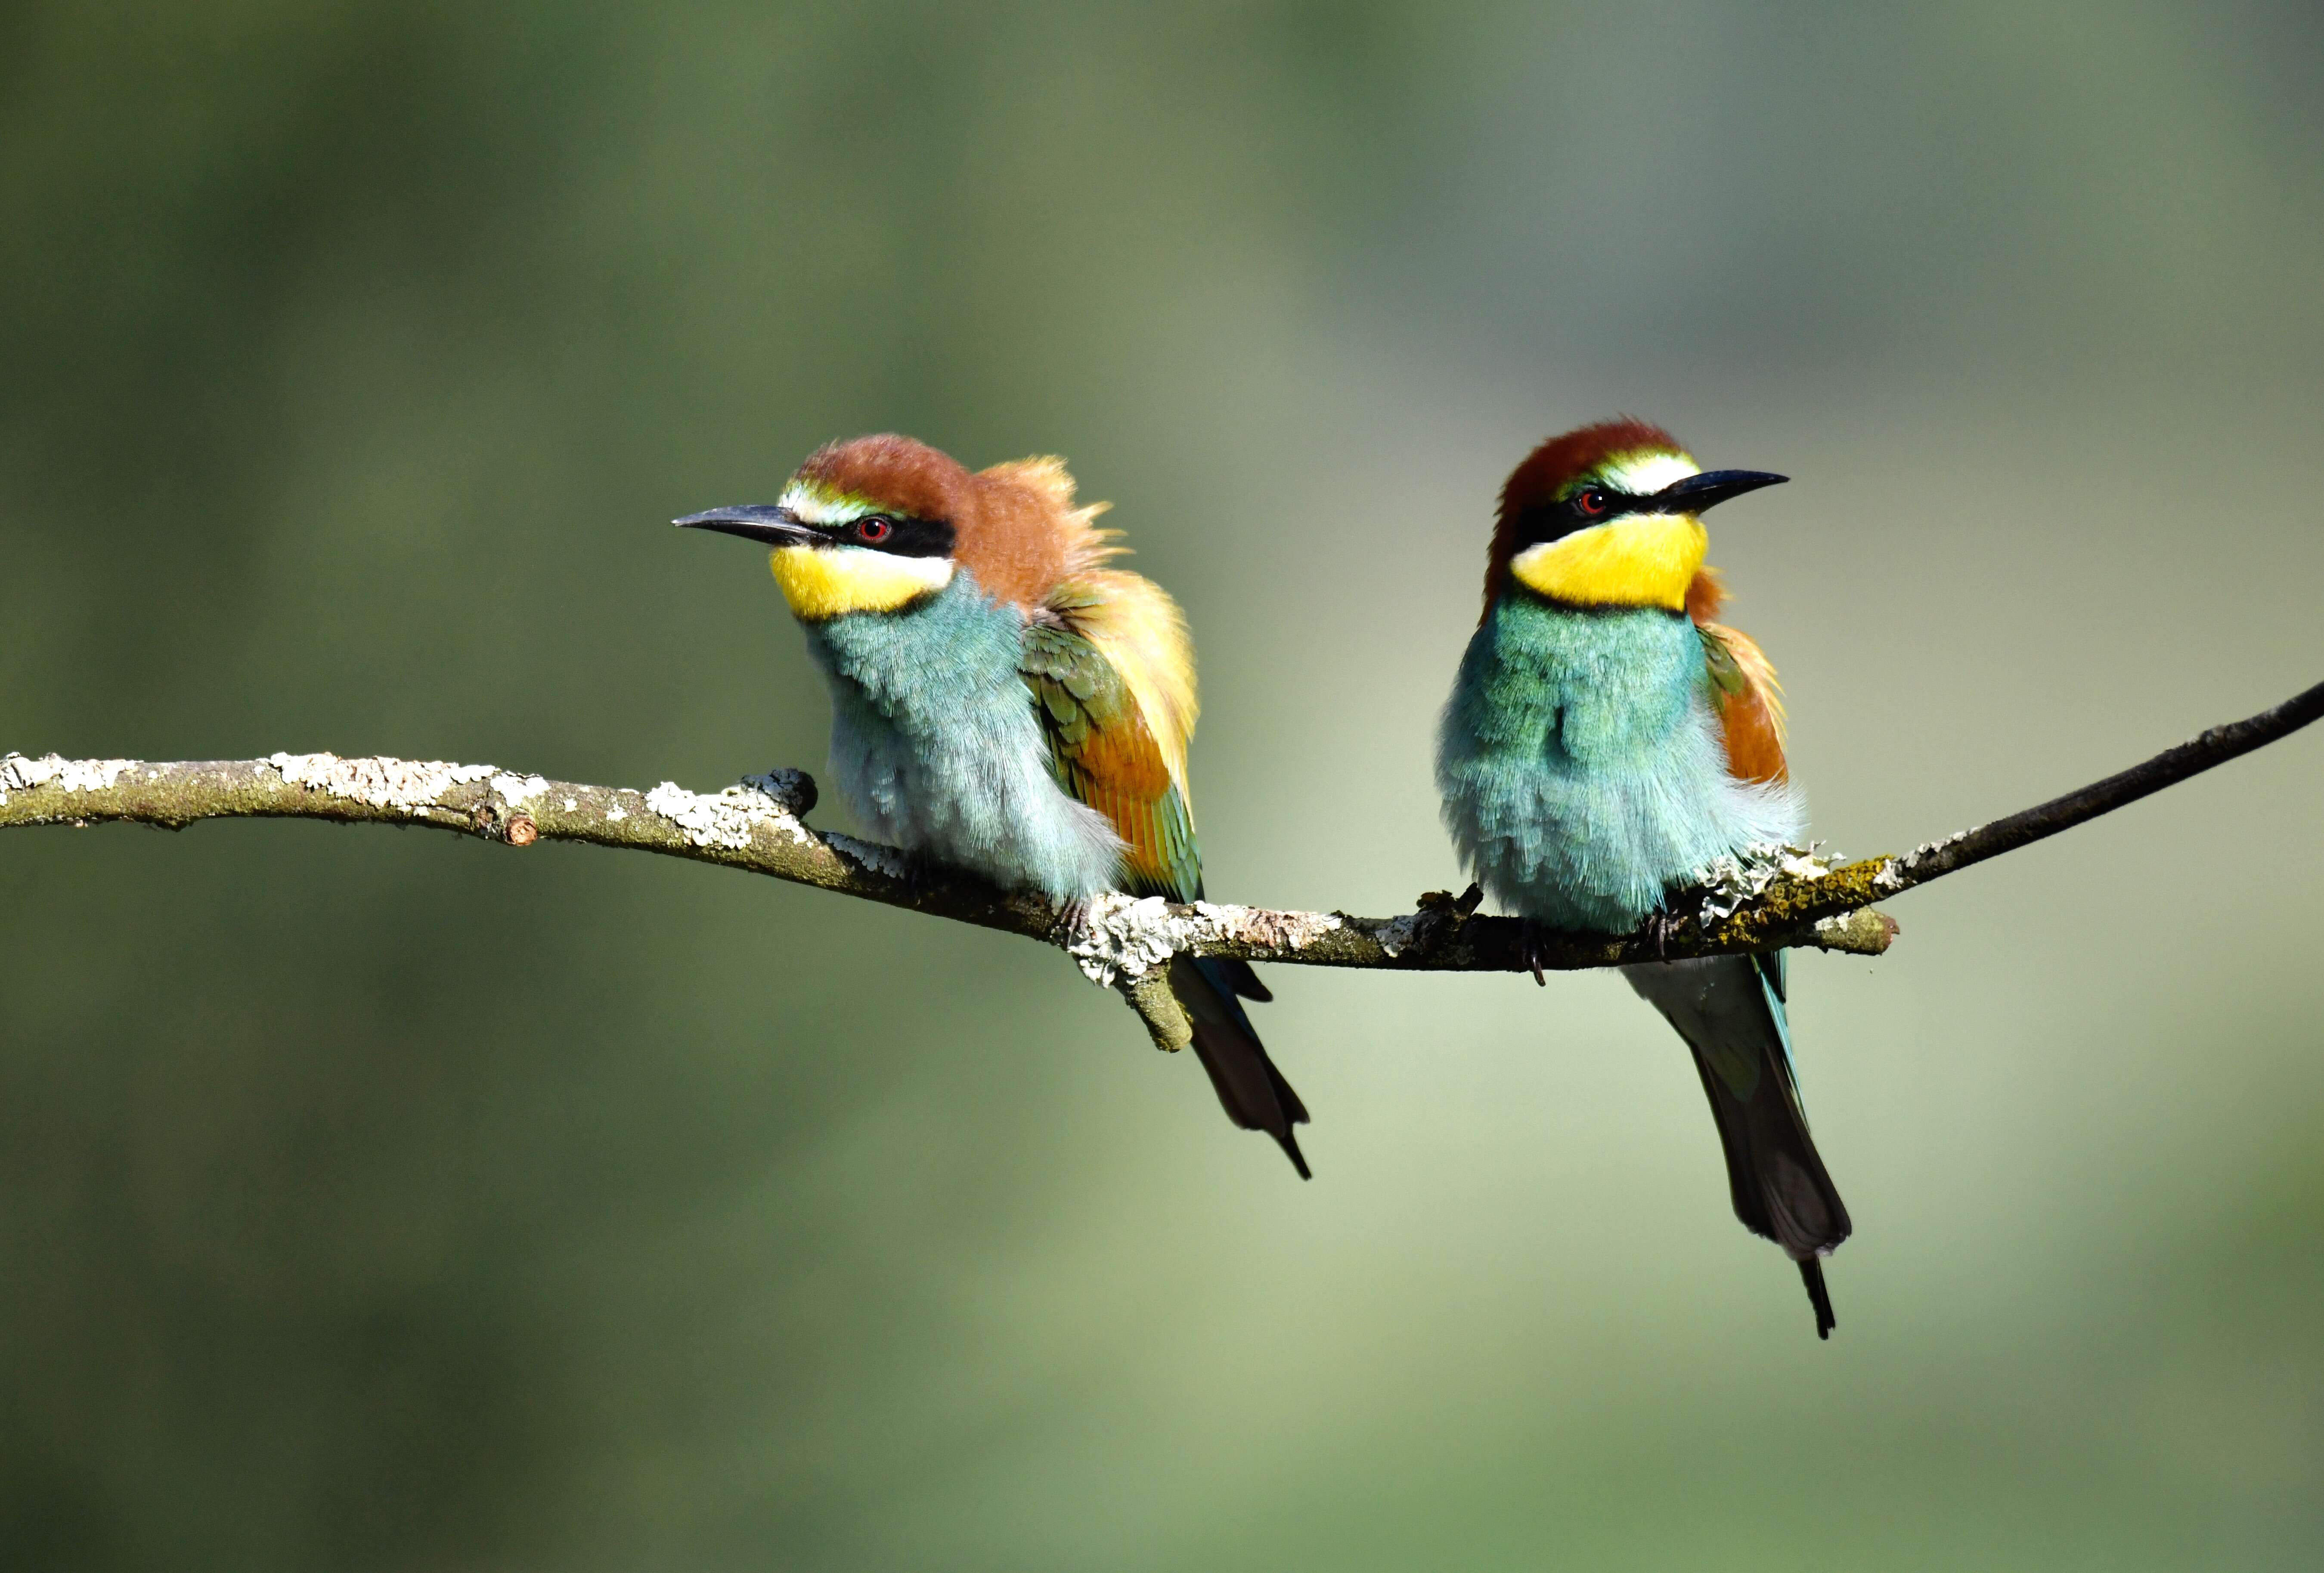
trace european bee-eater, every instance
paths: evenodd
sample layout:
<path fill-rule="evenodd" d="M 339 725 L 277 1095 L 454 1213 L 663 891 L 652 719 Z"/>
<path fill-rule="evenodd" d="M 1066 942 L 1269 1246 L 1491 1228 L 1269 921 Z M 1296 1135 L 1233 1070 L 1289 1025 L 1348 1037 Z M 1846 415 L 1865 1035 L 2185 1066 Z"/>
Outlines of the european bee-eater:
<path fill-rule="evenodd" d="M 1178 605 L 1150 580 L 1106 565 L 1120 549 L 1092 521 L 1105 505 L 1075 506 L 1075 484 L 1059 458 L 1031 458 L 973 473 L 946 455 L 910 438 L 884 434 L 829 445 L 809 456 L 774 503 L 716 509 L 674 521 L 759 541 L 832 695 L 832 764 L 841 795 L 872 832 L 917 856 L 1072 903 L 1108 889 L 1193 902 L 1204 893 L 1187 782 L 1187 747 L 1197 713 L 1192 645 Z M 1231 1118 L 1276 1138 L 1303 1179 L 1310 1174 L 1292 1129 L 1309 1116 L 1256 1036 L 1241 1002 L 1271 998 L 1246 962 L 1176 958 L 1168 978 L 1193 1026 L 1193 1044 Z"/>
<path fill-rule="evenodd" d="M 1702 471 L 1665 430 L 1624 419 L 1584 428 L 1543 443 L 1507 479 L 1489 557 L 1482 617 L 1464 655 L 1442 723 L 1436 772 L 1446 823 L 1460 851 L 1495 901 L 1531 924 L 1566 929 L 1631 933 L 1716 859 L 1797 841 L 1804 818 L 1784 759 L 1784 712 L 1772 667 L 1753 641 L 1714 620 L 1726 595 L 1715 571 L 1705 568 L 1704 511 L 1786 477 L 1748 471 Z M 1802 1271 L 1821 1338 L 1835 1325 L 1820 1262 L 1850 1234 L 1849 1216 L 1812 1142 L 1791 1056 L 1782 952 L 1642 964 L 1624 970 L 1635 990 L 1657 1007 L 1690 1045 L 1722 1141 L 1735 1212 L 1748 1228 L 1779 1244 Z"/>

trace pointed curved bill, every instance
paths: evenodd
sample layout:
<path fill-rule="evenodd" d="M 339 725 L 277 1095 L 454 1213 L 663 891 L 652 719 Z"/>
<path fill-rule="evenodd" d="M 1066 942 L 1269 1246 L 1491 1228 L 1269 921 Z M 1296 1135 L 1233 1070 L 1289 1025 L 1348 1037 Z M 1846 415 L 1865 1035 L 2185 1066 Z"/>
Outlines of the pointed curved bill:
<path fill-rule="evenodd" d="M 1663 511 L 1698 514 L 1720 502 L 1765 487 L 1787 482 L 1789 477 L 1775 474 L 1735 470 L 1720 470 L 1698 474 L 1675 482 L 1657 494 L 1655 501 Z"/>
<path fill-rule="evenodd" d="M 779 505 L 741 505 L 716 509 L 672 520 L 677 527 L 706 529 L 735 536 L 770 546 L 813 544 L 825 539 L 820 533 L 800 523 L 790 511 Z"/>

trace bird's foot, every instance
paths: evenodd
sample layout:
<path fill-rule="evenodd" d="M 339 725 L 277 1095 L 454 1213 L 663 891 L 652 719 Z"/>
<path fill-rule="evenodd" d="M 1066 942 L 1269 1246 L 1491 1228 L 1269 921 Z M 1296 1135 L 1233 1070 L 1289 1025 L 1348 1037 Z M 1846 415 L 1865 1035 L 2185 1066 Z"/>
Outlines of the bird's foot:
<path fill-rule="evenodd" d="M 1061 943 L 1072 939 L 1086 926 L 1093 906 L 1093 898 L 1088 896 L 1079 896 L 1067 899 L 1060 908 L 1051 929 L 1052 938 Z"/>
<path fill-rule="evenodd" d="M 1530 971 L 1537 986 L 1545 987 L 1544 965 L 1547 952 L 1547 928 L 1530 918 L 1520 918 L 1518 944 L 1520 959 Z"/>
<path fill-rule="evenodd" d="M 1650 913 L 1645 922 L 1643 933 L 1654 942 L 1658 961 L 1667 961 L 1669 943 L 1683 925 L 1684 920 L 1664 907 Z"/>

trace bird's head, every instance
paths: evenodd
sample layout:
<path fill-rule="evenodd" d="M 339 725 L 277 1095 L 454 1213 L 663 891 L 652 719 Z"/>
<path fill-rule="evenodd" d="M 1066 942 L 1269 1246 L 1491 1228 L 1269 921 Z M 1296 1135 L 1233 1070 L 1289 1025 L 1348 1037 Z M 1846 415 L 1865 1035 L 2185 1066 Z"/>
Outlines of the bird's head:
<path fill-rule="evenodd" d="M 968 573 L 985 594 L 1031 610 L 1069 570 L 1102 560 L 1110 549 L 1088 522 L 1103 506 L 1074 507 L 1074 482 L 1056 458 L 1028 459 L 973 473 L 939 450 L 908 437 L 885 433 L 825 446 L 798 466 L 777 502 L 721 508 L 676 520 L 675 524 L 738 536 L 769 546 L 772 572 L 795 615 L 812 623 L 847 614 L 901 612 Z"/>
<path fill-rule="evenodd" d="M 847 613 L 895 612 L 946 586 L 955 573 L 959 516 L 973 490 L 973 476 L 949 455 L 908 438 L 883 435 L 826 446 L 810 456 L 791 476 L 777 502 L 719 508 L 677 520 L 676 525 L 730 534 L 770 546 L 771 570 L 796 615 L 818 621 Z"/>
<path fill-rule="evenodd" d="M 1685 608 L 1688 587 L 1702 566 L 1708 540 L 1699 515 L 1719 502 L 1787 479 L 1780 474 L 1733 470 L 1704 472 L 1667 432 L 1628 418 L 1582 428 L 1544 442 L 1512 473 L 1503 489 L 1484 591 L 1488 611 L 1508 589 L 1510 580 L 1551 601 L 1575 606 Z"/>

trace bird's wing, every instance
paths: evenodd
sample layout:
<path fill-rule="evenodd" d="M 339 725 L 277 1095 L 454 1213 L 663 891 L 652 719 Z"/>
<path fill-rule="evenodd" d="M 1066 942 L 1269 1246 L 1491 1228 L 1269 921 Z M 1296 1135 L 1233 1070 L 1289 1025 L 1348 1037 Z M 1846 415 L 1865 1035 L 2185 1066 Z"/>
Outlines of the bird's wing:
<path fill-rule="evenodd" d="M 1126 844 L 1122 878 L 1129 893 L 1186 901 L 1200 897 L 1201 865 L 1183 772 L 1194 705 L 1191 664 L 1176 608 L 1160 590 L 1135 575 L 1105 571 L 1064 586 L 1048 600 L 1049 617 L 1028 623 L 1019 665 L 1046 733 L 1054 778 L 1067 794 L 1103 814 Z M 1117 581 L 1128 581 L 1149 593 L 1123 593 Z"/>
<path fill-rule="evenodd" d="M 1731 774 L 1747 781 L 1771 783 L 1784 781 L 1788 775 L 1784 751 L 1785 719 L 1780 686 L 1771 663 L 1753 640 L 1738 630 L 1711 621 L 1697 624 L 1703 646 L 1714 706 L 1718 709 Z"/>
<path fill-rule="evenodd" d="M 1186 747 L 1196 713 L 1192 653 L 1181 613 L 1165 592 L 1139 576 L 1109 569 L 1084 572 L 1050 594 L 1042 618 L 1028 622 L 1019 664 L 1047 738 L 1052 772 L 1062 790 L 1104 814 L 1126 844 L 1120 879 L 1127 893 L 1189 902 L 1203 897 L 1202 873 L 1185 777 Z M 1237 959 L 1177 957 L 1170 964 L 1170 987 L 1188 1014 L 1194 1047 L 1231 1119 L 1244 1128 L 1264 1130 L 1277 1140 L 1303 1179 L 1310 1175 L 1293 1127 L 1308 1120 L 1307 1110 L 1259 1040 L 1240 1001 L 1272 998 L 1249 964 Z"/>
<path fill-rule="evenodd" d="M 1702 637 L 1713 703 L 1719 713 L 1731 774 L 1743 780 L 1767 783 L 1782 782 L 1788 777 L 1784 754 L 1785 716 L 1775 668 L 1754 640 L 1716 620 L 1729 595 L 1718 570 L 1706 566 L 1699 570 L 1688 589 L 1684 607 Z"/>

